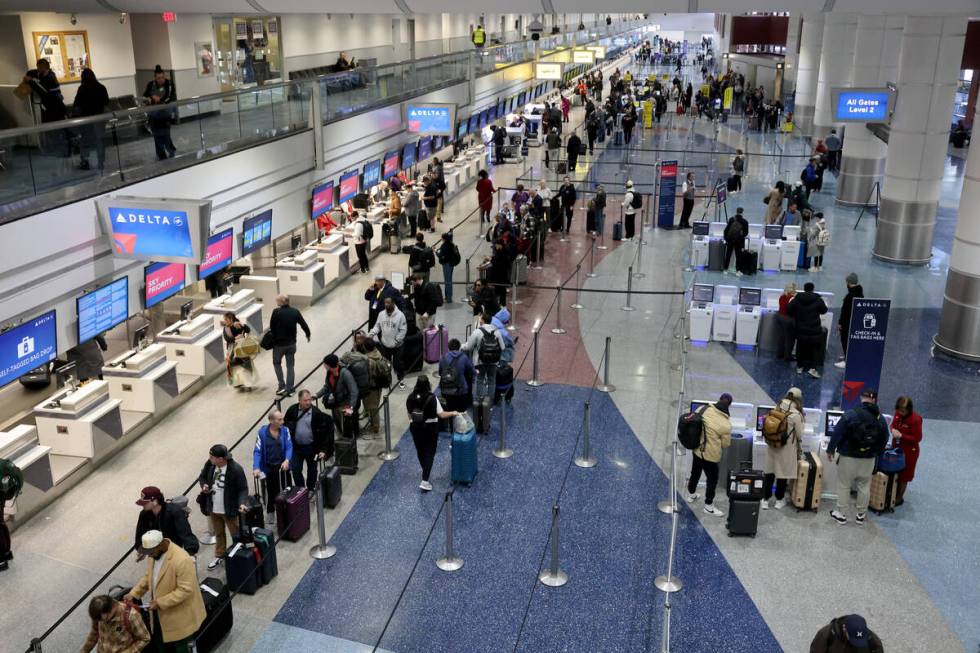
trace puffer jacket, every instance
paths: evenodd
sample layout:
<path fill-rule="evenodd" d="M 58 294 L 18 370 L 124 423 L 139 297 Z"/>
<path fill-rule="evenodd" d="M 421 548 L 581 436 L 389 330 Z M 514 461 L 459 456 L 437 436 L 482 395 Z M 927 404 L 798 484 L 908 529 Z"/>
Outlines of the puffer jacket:
<path fill-rule="evenodd" d="M 695 455 L 709 462 L 720 462 L 724 449 L 730 446 L 732 429 L 729 416 L 712 404 L 707 407 L 702 416 L 704 428 L 704 439 L 701 447 L 692 451 Z"/>
<path fill-rule="evenodd" d="M 822 297 L 814 292 L 804 292 L 797 293 L 787 307 L 787 312 L 795 321 L 796 336 L 812 337 L 821 336 L 823 332 L 820 317 L 828 311 L 827 307 Z"/>

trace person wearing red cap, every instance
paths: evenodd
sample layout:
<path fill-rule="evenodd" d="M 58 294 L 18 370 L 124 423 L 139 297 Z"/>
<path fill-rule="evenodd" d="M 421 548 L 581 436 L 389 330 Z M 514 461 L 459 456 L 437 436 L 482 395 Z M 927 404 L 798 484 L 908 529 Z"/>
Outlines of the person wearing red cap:
<path fill-rule="evenodd" d="M 192 531 L 184 507 L 166 501 L 160 489 L 149 485 L 141 490 L 140 497 L 136 502 L 142 509 L 137 524 L 135 538 L 135 548 L 139 553 L 143 535 L 147 532 L 153 530 L 161 531 L 166 538 L 176 543 L 191 556 L 196 555 L 199 549 L 199 541 Z M 142 560 L 143 556 L 140 552 L 137 560 Z"/>

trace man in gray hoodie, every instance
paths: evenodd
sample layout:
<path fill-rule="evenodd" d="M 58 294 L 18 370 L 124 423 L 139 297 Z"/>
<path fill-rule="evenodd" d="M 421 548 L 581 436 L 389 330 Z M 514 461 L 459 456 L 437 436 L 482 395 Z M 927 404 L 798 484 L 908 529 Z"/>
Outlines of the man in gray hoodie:
<path fill-rule="evenodd" d="M 384 311 L 379 315 L 375 324 L 369 333 L 379 344 L 382 355 L 390 361 L 398 379 L 398 387 L 403 390 L 406 386 L 403 381 L 405 373 L 402 353 L 404 342 L 407 332 L 407 321 L 404 315 L 395 305 L 394 300 L 390 297 L 386 297 L 384 301 Z"/>

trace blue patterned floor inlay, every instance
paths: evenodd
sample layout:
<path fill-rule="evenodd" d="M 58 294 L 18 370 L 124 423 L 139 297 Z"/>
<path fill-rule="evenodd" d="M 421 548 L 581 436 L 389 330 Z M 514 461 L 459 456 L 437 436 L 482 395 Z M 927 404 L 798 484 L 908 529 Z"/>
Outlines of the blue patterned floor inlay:
<path fill-rule="evenodd" d="M 490 455 L 497 438 L 497 413 L 493 434 L 480 442 L 479 473 L 472 488 L 459 488 L 455 494 L 456 548 L 466 561 L 463 570 L 448 575 L 433 564 L 444 548 L 443 521 L 438 522 L 423 550 L 448 485 L 449 449 L 443 437 L 432 478 L 437 491 L 423 496 L 417 491 L 418 466 L 410 437 L 400 440 L 401 459 L 383 466 L 333 537 L 340 553 L 333 559 L 314 563 L 276 617 L 276 622 L 400 653 L 416 651 L 658 651 L 660 644 L 663 596 L 651 581 L 665 570 L 671 521 L 654 507 L 668 492 L 668 481 L 641 446 L 608 396 L 597 393 L 592 397 L 593 441 L 599 465 L 591 470 L 569 467 L 588 389 L 551 385 L 531 391 L 523 386 L 517 393 L 509 417 L 508 439 L 516 454 L 506 461 Z M 746 591 L 713 542 L 685 505 L 682 509 L 677 572 L 686 581 L 686 590 L 674 595 L 672 627 L 673 651 L 770 653 L 781 650 Z M 561 566 L 572 578 L 564 588 L 550 590 L 535 581 L 548 540 L 551 507 L 563 484 Z"/>

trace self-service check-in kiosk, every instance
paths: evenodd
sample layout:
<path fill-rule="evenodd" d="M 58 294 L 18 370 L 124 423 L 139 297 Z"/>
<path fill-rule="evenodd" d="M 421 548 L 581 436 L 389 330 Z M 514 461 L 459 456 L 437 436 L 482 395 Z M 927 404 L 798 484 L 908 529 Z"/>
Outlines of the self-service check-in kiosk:
<path fill-rule="evenodd" d="M 764 227 L 762 251 L 761 256 L 761 263 L 763 271 L 779 271 L 781 262 L 781 252 L 783 225 L 767 225 Z"/>
<path fill-rule="evenodd" d="M 799 255 L 802 244 L 800 241 L 800 234 L 801 230 L 800 226 L 794 225 L 787 225 L 783 227 L 780 255 L 780 262 L 779 269 L 783 271 L 795 271 L 798 267 Z"/>
<path fill-rule="evenodd" d="M 692 295 L 689 310 L 689 336 L 692 341 L 706 342 L 711 339 L 714 292 L 714 286 L 710 284 L 701 284 L 695 283 L 692 290 Z"/>
<path fill-rule="evenodd" d="M 261 333 L 264 328 L 264 323 L 261 304 L 256 301 L 256 292 L 252 289 L 244 288 L 234 293 L 222 295 L 204 305 L 202 312 L 214 316 L 215 329 L 223 329 L 224 313 L 233 312 L 242 323 L 248 324 L 253 333 Z"/>
<path fill-rule="evenodd" d="M 764 238 L 763 237 L 764 232 L 762 224 L 750 223 L 749 228 L 746 245 L 746 249 L 759 253 L 759 259 L 761 262 L 761 255 L 763 247 Z"/>
<path fill-rule="evenodd" d="M 778 321 L 779 299 L 784 291 L 772 288 L 763 288 L 762 293 L 762 313 L 760 322 L 758 342 L 760 351 L 778 351 L 781 340 L 780 325 Z"/>
<path fill-rule="evenodd" d="M 690 264 L 693 269 L 703 269 L 708 266 L 709 258 L 709 222 L 697 221 L 692 224 L 692 235 L 690 255 Z"/>
<path fill-rule="evenodd" d="M 716 285 L 715 292 L 713 318 L 713 340 L 723 342 L 732 342 L 735 336 L 738 290 L 737 286 L 721 285 Z"/>
<path fill-rule="evenodd" d="M 821 326 L 827 330 L 827 341 L 825 346 L 829 348 L 831 335 L 837 331 L 834 325 L 834 313 L 831 309 L 834 298 L 834 293 L 830 292 L 824 292 L 818 291 L 817 293 L 823 300 L 828 309 L 827 313 L 820 316 Z"/>
<path fill-rule="evenodd" d="M 739 289 L 738 305 L 739 304 L 736 320 L 735 341 L 737 345 L 755 346 L 757 344 L 762 311 L 761 304 L 762 292 L 761 288 L 743 287 Z"/>
<path fill-rule="evenodd" d="M 709 238 L 712 240 L 724 240 L 724 232 L 727 224 L 723 222 L 709 222 Z"/>
<path fill-rule="evenodd" d="M 178 322 L 159 333 L 155 340 L 166 345 L 166 355 L 168 360 L 177 362 L 177 373 L 201 377 L 207 376 L 216 370 L 224 367 L 224 353 L 222 331 L 214 329 L 213 315 L 204 313 L 189 321 Z"/>

